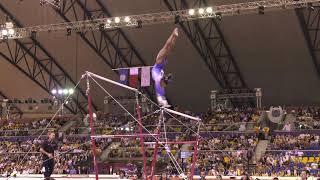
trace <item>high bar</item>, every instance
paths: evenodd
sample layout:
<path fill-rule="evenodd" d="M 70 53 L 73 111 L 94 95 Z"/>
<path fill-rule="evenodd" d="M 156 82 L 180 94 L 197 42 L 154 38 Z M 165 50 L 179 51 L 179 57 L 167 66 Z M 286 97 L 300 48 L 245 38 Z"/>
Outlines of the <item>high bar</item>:
<path fill-rule="evenodd" d="M 139 66 L 137 67 L 128 67 L 120 68 L 112 69 L 113 70 L 117 70 L 115 71 L 124 69 L 137 68 L 150 67 L 154 67 L 152 66 Z"/>
<path fill-rule="evenodd" d="M 124 88 L 128 89 L 132 91 L 138 92 L 140 95 L 140 92 L 136 89 L 131 87 L 117 82 L 110 79 L 106 78 L 103 77 L 98 75 L 91 72 L 86 71 L 86 72 L 85 74 L 91 77 L 92 76 L 93 76 L 99 79 L 106 81 L 115 85 L 120 86 Z"/>

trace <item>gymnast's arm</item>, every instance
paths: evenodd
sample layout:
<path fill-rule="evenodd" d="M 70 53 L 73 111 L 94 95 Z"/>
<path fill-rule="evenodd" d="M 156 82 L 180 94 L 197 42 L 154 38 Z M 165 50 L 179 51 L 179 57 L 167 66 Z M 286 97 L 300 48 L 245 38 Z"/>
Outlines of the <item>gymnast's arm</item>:
<path fill-rule="evenodd" d="M 156 64 L 158 64 L 163 63 L 161 62 L 165 60 L 168 55 L 172 50 L 175 44 L 176 40 L 178 36 L 178 28 L 175 28 L 174 30 L 166 42 L 164 46 L 159 52 L 156 59 Z"/>

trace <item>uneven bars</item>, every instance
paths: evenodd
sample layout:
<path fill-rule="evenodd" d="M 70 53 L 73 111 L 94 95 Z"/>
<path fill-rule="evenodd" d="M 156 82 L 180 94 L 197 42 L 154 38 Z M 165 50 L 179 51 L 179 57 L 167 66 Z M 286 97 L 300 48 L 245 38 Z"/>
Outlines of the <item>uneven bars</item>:
<path fill-rule="evenodd" d="M 191 119 L 199 121 L 202 119 L 195 117 L 194 117 L 183 113 L 172 110 L 164 107 L 162 107 L 165 111 L 175 114 L 181 116 Z"/>
<path fill-rule="evenodd" d="M 90 137 L 97 138 L 116 138 L 129 137 L 133 137 L 148 136 L 157 136 L 157 134 L 129 134 L 127 135 L 98 135 L 92 136 Z"/>
<path fill-rule="evenodd" d="M 129 86 L 124 85 L 115 81 L 103 77 L 88 71 L 86 71 L 86 75 L 91 77 L 92 76 L 93 76 L 100 79 L 108 82 L 122 87 L 138 93 L 141 94 L 141 92 L 136 89 Z M 181 116 L 191 119 L 198 121 L 199 121 L 202 119 L 195 117 L 179 112 L 163 107 L 161 108 L 168 112 Z"/>
<path fill-rule="evenodd" d="M 140 94 L 142 94 L 136 89 L 131 87 L 117 82 L 109 79 L 108 78 L 104 78 L 104 77 L 98 75 L 91 72 L 86 71 L 85 75 L 90 76 L 90 77 L 93 76 L 99 79 L 106 81 L 115 85 L 120 86 L 124 88 L 128 89 L 132 91 L 137 92 Z"/>

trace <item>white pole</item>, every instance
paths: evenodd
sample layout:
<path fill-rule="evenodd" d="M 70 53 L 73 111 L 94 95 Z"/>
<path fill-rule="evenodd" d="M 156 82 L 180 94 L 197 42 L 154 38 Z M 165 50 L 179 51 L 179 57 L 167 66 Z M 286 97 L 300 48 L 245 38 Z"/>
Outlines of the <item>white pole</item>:
<path fill-rule="evenodd" d="M 122 135 L 121 134 L 117 135 L 95 135 L 90 137 L 97 138 L 117 138 L 128 137 L 132 137 L 147 136 L 155 136 L 158 134 L 122 134 Z"/>
<path fill-rule="evenodd" d="M 140 92 L 136 89 L 131 87 L 117 82 L 109 79 L 107 78 L 105 78 L 96 74 L 86 71 L 85 75 L 86 74 L 88 76 L 92 77 L 92 76 L 102 80 L 106 81 L 115 85 L 120 86 L 124 88 L 128 89 L 132 91 L 138 92 L 140 95 Z"/>
<path fill-rule="evenodd" d="M 137 68 L 150 67 L 154 67 L 152 66 L 139 66 L 137 67 L 129 67 L 121 68 L 111 69 L 114 70 L 119 70 L 124 69 Z"/>

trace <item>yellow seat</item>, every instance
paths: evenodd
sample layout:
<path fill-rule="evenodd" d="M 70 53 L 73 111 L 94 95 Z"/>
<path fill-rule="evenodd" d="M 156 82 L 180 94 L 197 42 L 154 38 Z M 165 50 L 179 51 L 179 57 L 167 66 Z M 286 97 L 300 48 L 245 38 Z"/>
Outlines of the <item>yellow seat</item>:
<path fill-rule="evenodd" d="M 314 157 L 309 157 L 308 162 L 309 163 L 313 163 L 315 159 Z"/>
<path fill-rule="evenodd" d="M 318 157 L 315 158 L 315 162 L 318 163 L 319 163 L 320 159 L 319 155 Z"/>
<path fill-rule="evenodd" d="M 303 157 L 301 162 L 304 164 L 306 164 L 308 161 L 308 157 Z"/>
<path fill-rule="evenodd" d="M 174 156 L 176 154 L 176 150 L 172 149 L 174 150 L 171 150 L 172 155 Z"/>
<path fill-rule="evenodd" d="M 294 156 L 291 157 L 292 161 L 297 162 L 298 162 L 298 158 L 297 158 Z"/>

